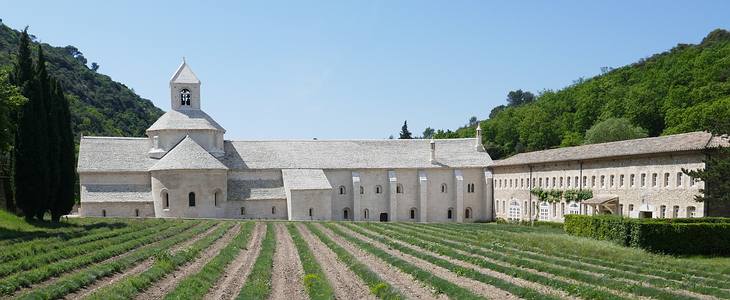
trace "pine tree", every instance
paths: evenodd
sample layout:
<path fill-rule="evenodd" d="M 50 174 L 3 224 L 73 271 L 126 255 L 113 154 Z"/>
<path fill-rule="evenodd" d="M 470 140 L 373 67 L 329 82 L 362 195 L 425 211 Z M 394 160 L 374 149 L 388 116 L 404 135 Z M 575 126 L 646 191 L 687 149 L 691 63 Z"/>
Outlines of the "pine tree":
<path fill-rule="evenodd" d="M 401 130 L 399 139 L 412 139 L 412 133 L 408 130 L 407 121 L 408 120 L 405 120 Z"/>
<path fill-rule="evenodd" d="M 72 132 L 70 110 L 68 101 L 65 97 L 59 84 L 55 81 L 55 87 L 54 102 L 56 103 L 57 123 L 57 129 L 59 136 L 59 176 L 60 176 L 56 199 L 51 208 L 51 214 L 53 222 L 58 222 L 61 216 L 69 213 L 75 203 L 74 190 L 76 182 L 76 170 L 75 172 L 76 163 L 74 137 Z"/>

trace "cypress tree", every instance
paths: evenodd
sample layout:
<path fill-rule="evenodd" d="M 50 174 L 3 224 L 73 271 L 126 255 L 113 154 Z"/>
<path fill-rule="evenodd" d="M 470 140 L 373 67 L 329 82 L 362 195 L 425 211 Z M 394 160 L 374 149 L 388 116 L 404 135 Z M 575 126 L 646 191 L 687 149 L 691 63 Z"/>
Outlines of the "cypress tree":
<path fill-rule="evenodd" d="M 18 52 L 13 72 L 13 83 L 20 88 L 22 93 L 28 100 L 19 111 L 14 154 L 14 181 L 16 205 L 20 208 L 28 221 L 36 216 L 39 205 L 36 191 L 38 187 L 35 183 L 38 168 L 36 158 L 37 140 L 35 136 L 37 127 L 34 121 L 37 119 L 36 111 L 37 103 L 35 77 L 31 57 L 30 40 L 26 29 L 21 33 Z"/>
<path fill-rule="evenodd" d="M 42 47 L 39 44 L 38 53 L 36 77 L 39 87 L 39 97 L 42 101 L 42 108 L 39 112 L 40 117 L 37 123 L 40 142 L 40 156 L 45 157 L 45 161 L 40 162 L 46 166 L 43 170 L 45 178 L 45 183 L 42 188 L 44 196 L 40 202 L 44 212 L 37 216 L 40 220 L 44 213 L 52 208 L 57 196 L 60 183 L 59 161 L 60 159 L 60 143 L 57 118 L 58 112 L 57 105 L 58 101 L 55 101 L 56 85 L 48 74 L 46 67 L 46 62 Z"/>
<path fill-rule="evenodd" d="M 53 97 L 56 109 L 57 117 L 57 128 L 59 139 L 59 183 L 56 198 L 51 208 L 51 214 L 53 222 L 58 222 L 61 216 L 69 213 L 75 203 L 75 197 L 74 192 L 76 181 L 76 173 L 75 169 L 76 165 L 75 148 L 74 137 L 72 132 L 70 110 L 68 101 L 65 97 L 59 84 L 55 81 L 55 92 Z"/>

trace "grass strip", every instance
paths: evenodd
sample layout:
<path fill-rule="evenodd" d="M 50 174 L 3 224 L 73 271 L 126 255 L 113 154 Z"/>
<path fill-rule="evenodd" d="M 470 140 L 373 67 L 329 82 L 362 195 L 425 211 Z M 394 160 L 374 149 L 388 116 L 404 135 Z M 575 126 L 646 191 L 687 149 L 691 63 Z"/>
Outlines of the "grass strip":
<path fill-rule="evenodd" d="M 150 268 L 139 274 L 126 277 L 119 281 L 111 285 L 106 286 L 92 293 L 87 299 L 107 300 L 110 299 L 130 299 L 151 286 L 155 282 L 177 269 L 180 266 L 198 257 L 203 250 L 207 248 L 224 235 L 234 224 L 231 222 L 224 222 L 220 226 L 204 237 L 194 243 L 188 248 L 173 255 L 168 251 L 160 252 L 155 255 L 155 262 Z"/>
<path fill-rule="evenodd" d="M 200 223 L 196 221 L 191 221 L 187 222 L 182 222 L 176 226 L 166 231 L 160 233 L 162 238 L 158 243 L 153 244 L 142 247 L 121 258 L 101 264 L 97 264 L 67 275 L 62 276 L 52 284 L 34 289 L 31 291 L 18 297 L 20 299 L 57 299 L 82 288 L 94 282 L 99 279 L 117 272 L 120 272 L 129 268 L 135 264 L 156 254 L 210 228 L 213 223 Z"/>
<path fill-rule="evenodd" d="M 716 278 L 710 277 L 703 277 L 709 274 L 698 274 L 698 276 L 688 276 L 688 270 L 681 268 L 673 270 L 666 270 L 659 268 L 667 263 L 655 263 L 647 265 L 637 265 L 633 262 L 617 263 L 618 257 L 623 255 L 613 255 L 614 259 L 604 259 L 589 257 L 594 253 L 587 253 L 583 255 L 575 255 L 559 251 L 550 250 L 514 242 L 491 232 L 491 230 L 482 230 L 476 231 L 459 226 L 443 224 L 443 226 L 434 226 L 430 225 L 415 227 L 421 230 L 427 230 L 450 234 L 467 235 L 483 241 L 488 240 L 499 240 L 504 249 L 531 253 L 537 255 L 545 255 L 561 259 L 571 264 L 578 262 L 611 269 L 615 271 L 608 271 L 602 268 L 592 268 L 597 272 L 619 272 L 612 276 L 630 278 L 634 280 L 646 281 L 658 286 L 685 289 L 690 289 L 695 292 L 723 297 L 730 297 L 727 291 L 722 290 L 727 286 L 727 280 L 720 274 Z M 659 277 L 677 281 L 672 283 L 654 277 Z M 639 274 L 644 274 L 652 276 L 644 276 Z M 586 267 L 581 264 L 581 268 Z"/>
<path fill-rule="evenodd" d="M 146 244 L 156 241 L 160 238 L 159 231 L 155 228 L 140 231 L 138 238 L 105 248 L 86 255 L 79 256 L 45 265 L 23 272 L 14 274 L 0 280 L 0 295 L 9 295 L 22 287 L 26 287 L 57 275 L 74 270 L 80 267 L 101 261 L 114 256 L 122 254 Z"/>
<path fill-rule="evenodd" d="M 430 262 L 438 266 L 442 267 L 459 275 L 479 281 L 509 292 L 514 295 L 524 299 L 561 299 L 552 295 L 542 293 L 531 288 L 523 287 L 510 282 L 478 271 L 472 268 L 465 267 L 454 264 L 445 259 L 408 247 L 396 242 L 395 240 L 402 241 L 422 248 L 429 251 L 433 251 L 432 247 L 423 247 L 412 238 L 404 236 L 391 236 L 384 233 L 376 231 L 371 225 L 358 224 L 362 226 L 368 226 L 370 230 L 389 236 L 396 240 L 389 239 L 365 231 L 349 223 L 348 228 L 363 235 L 387 245 L 402 252 Z M 463 260 L 469 256 L 459 257 L 454 257 L 434 251 L 434 252 L 471 263 L 475 259 Z M 456 253 L 448 253 L 456 255 Z"/>
<path fill-rule="evenodd" d="M 369 288 L 371 293 L 381 299 L 406 299 L 402 294 L 365 265 L 361 263 L 350 253 L 336 243 L 320 230 L 311 224 L 307 224 L 310 231 L 316 236 L 329 248 L 337 255 L 338 259 L 346 265 L 354 273 L 364 281 Z"/>
<path fill-rule="evenodd" d="M 255 223 L 251 222 L 246 222 L 241 229 L 235 238 L 198 272 L 183 279 L 175 288 L 175 289 L 166 295 L 164 299 L 202 299 L 223 274 L 227 265 L 235 259 L 242 249 L 245 249 L 247 244 L 250 239 Z"/>
<path fill-rule="evenodd" d="M 517 248 L 513 248 L 507 247 L 503 244 L 497 244 L 491 243 L 493 250 L 498 251 L 504 254 L 513 255 L 541 261 L 564 267 L 587 271 L 595 273 L 605 274 L 613 278 L 621 278 L 635 281 L 648 283 L 654 286 L 664 288 L 671 288 L 677 290 L 686 290 L 702 294 L 716 296 L 722 298 L 730 298 L 730 291 L 722 289 L 728 284 L 726 282 L 718 287 L 710 287 L 699 284 L 697 277 L 693 280 L 675 281 L 638 274 L 628 271 L 613 268 L 599 267 L 590 264 L 580 263 L 575 260 L 560 257 L 559 253 L 549 254 L 543 254 Z M 449 235 L 456 234 L 463 237 L 469 236 L 481 240 L 485 240 L 469 232 L 457 231 L 448 231 L 444 232 L 433 232 L 439 234 L 445 234 Z"/>
<path fill-rule="evenodd" d="M 391 265 L 412 276 L 423 283 L 434 288 L 438 294 L 446 294 L 448 297 L 458 299 L 485 299 L 477 295 L 467 289 L 432 274 L 428 271 L 419 268 L 411 264 L 404 260 L 391 255 L 385 251 L 369 243 L 349 235 L 331 223 L 323 224 L 336 234 L 342 237 L 351 243 L 379 258 L 387 262 Z"/>
<path fill-rule="evenodd" d="M 640 296 L 644 296 L 661 299 L 695 299 L 695 298 L 682 295 L 673 294 L 664 290 L 651 287 L 643 286 L 640 282 L 632 283 L 626 282 L 603 276 L 598 276 L 578 270 L 557 267 L 545 262 L 525 259 L 517 255 L 510 255 L 504 254 L 498 251 L 491 250 L 485 251 L 489 247 L 488 243 L 483 243 L 476 242 L 470 239 L 448 235 L 423 234 L 415 230 L 408 230 L 402 233 L 409 236 L 416 237 L 422 240 L 440 244 L 455 249 L 461 249 L 468 252 L 511 264 L 515 266 L 533 269 L 559 276 L 572 279 L 590 284 L 600 283 L 601 286 L 614 290 L 625 292 Z M 395 230 L 397 226 L 389 226 Z M 474 247 L 473 244 L 478 244 L 479 247 Z M 484 244 L 486 247 L 480 247 Z M 456 241 L 461 243 L 454 243 Z"/>
<path fill-rule="evenodd" d="M 325 275 L 315 258 L 312 252 L 293 223 L 286 224 L 286 227 L 296 247 L 304 272 L 303 280 L 305 288 L 310 299 L 332 299 L 335 297 L 334 292 Z"/>
<path fill-rule="evenodd" d="M 36 255 L 32 255 L 13 261 L 0 264 L 0 277 L 6 276 L 14 273 L 16 274 L 25 270 L 34 269 L 61 260 L 86 255 L 91 255 L 107 247 L 119 244 L 155 233 L 170 227 L 174 224 L 169 223 L 164 223 L 141 230 L 135 230 L 113 237 L 93 241 L 81 244 L 66 245 L 66 247 Z"/>
<path fill-rule="evenodd" d="M 238 295 L 236 299 L 267 299 L 271 292 L 273 261 L 274 252 L 276 245 L 276 234 L 273 223 L 267 223 L 266 235 L 262 243 L 260 252 L 244 285 Z"/>

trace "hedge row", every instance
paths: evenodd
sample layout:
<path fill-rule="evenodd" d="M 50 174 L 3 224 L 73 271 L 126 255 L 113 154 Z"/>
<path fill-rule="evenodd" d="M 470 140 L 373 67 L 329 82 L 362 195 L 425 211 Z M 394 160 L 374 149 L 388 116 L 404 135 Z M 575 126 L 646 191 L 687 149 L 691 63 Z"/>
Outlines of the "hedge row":
<path fill-rule="evenodd" d="M 568 234 L 615 242 L 620 245 L 642 248 L 652 252 L 669 254 L 690 255 L 700 254 L 705 255 L 730 255 L 730 218 L 661 219 L 633 219 L 614 216 L 600 216 L 566 215 L 564 229 Z"/>

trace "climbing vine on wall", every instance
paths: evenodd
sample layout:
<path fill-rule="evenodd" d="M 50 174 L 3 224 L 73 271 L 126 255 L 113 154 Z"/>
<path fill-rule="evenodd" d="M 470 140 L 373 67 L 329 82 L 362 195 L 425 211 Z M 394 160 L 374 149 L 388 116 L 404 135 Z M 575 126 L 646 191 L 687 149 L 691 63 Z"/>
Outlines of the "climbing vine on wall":
<path fill-rule="evenodd" d="M 555 189 L 548 190 L 540 188 L 533 188 L 530 192 L 538 198 L 542 202 L 546 202 L 550 203 L 559 202 L 563 199 L 567 202 L 575 201 L 576 202 L 580 202 L 592 198 L 593 194 L 591 190 L 585 189 L 581 190 L 573 189 L 563 191 Z"/>

